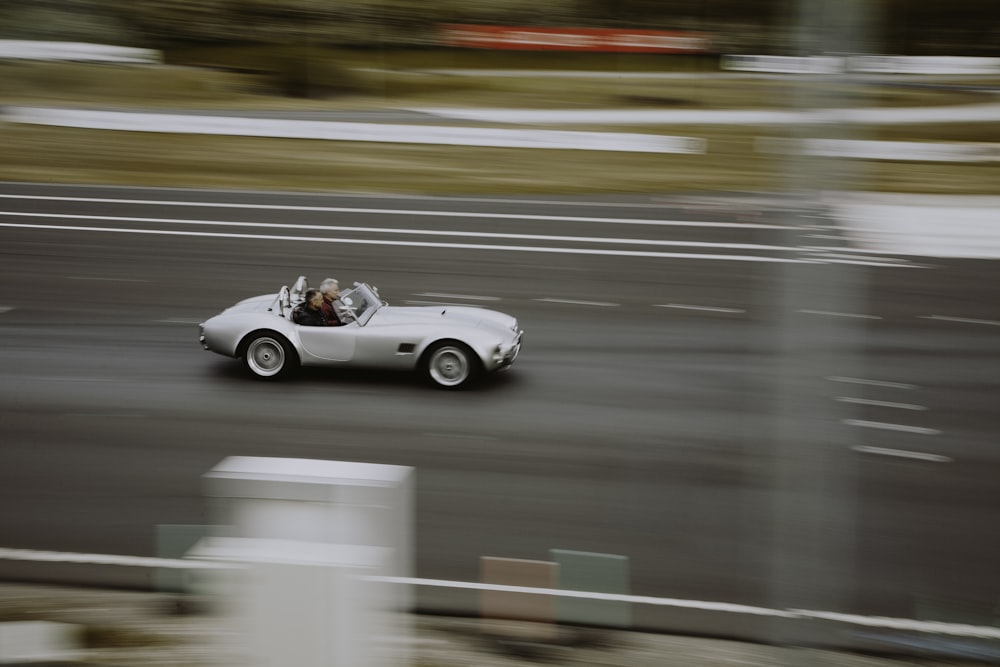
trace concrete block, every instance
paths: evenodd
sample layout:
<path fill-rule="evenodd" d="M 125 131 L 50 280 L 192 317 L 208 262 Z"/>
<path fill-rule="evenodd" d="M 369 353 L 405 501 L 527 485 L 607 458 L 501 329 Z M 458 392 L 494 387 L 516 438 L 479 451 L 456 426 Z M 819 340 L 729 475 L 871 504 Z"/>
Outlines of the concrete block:
<path fill-rule="evenodd" d="M 30 662 L 73 660 L 78 659 L 81 646 L 82 628 L 75 624 L 39 621 L 0 622 L 0 664 L 19 664 Z"/>
<path fill-rule="evenodd" d="M 385 638 L 407 633 L 396 625 L 400 616 L 393 611 L 391 585 L 367 580 L 368 576 L 384 573 L 392 556 L 391 549 L 294 541 L 241 538 L 209 538 L 201 542 L 189 553 L 189 557 L 241 565 L 243 568 L 216 572 L 213 576 L 228 579 L 226 611 L 233 620 L 235 630 L 244 637 L 248 666 L 253 667 L 382 667 L 402 663 L 398 650 L 390 650 Z"/>

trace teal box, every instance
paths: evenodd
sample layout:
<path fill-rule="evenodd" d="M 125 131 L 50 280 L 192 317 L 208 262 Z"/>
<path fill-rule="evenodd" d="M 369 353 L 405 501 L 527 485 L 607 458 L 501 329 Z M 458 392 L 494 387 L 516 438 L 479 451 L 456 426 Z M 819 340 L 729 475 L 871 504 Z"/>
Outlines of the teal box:
<path fill-rule="evenodd" d="M 158 558 L 169 559 L 181 559 L 202 539 L 217 531 L 218 526 L 201 525 L 167 524 L 156 526 L 156 554 Z M 190 570 L 160 567 L 156 570 L 154 580 L 155 590 L 162 592 L 175 592 L 179 593 L 188 592 L 187 580 Z"/>
<path fill-rule="evenodd" d="M 629 595 L 629 564 L 627 556 L 556 549 L 550 549 L 550 559 L 558 564 L 558 589 L 622 595 Z M 572 597 L 559 597 L 556 606 L 556 620 L 561 623 L 630 629 L 632 622 L 630 601 L 596 600 Z"/>

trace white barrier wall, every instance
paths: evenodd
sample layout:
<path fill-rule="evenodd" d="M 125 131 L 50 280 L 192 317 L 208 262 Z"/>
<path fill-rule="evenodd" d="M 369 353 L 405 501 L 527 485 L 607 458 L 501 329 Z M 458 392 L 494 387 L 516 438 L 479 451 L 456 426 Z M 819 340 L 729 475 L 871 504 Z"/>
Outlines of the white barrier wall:
<path fill-rule="evenodd" d="M 842 72 L 903 74 L 969 74 L 987 75 L 1000 73 L 1000 58 L 982 57 L 912 56 L 897 56 L 881 55 L 842 57 L 821 56 L 727 55 L 722 58 L 722 70 L 770 73 L 827 74 Z"/>
<path fill-rule="evenodd" d="M 0 59 L 91 62 L 143 63 L 148 64 L 162 62 L 162 54 L 156 50 L 77 42 L 39 41 L 27 40 L 0 40 Z"/>

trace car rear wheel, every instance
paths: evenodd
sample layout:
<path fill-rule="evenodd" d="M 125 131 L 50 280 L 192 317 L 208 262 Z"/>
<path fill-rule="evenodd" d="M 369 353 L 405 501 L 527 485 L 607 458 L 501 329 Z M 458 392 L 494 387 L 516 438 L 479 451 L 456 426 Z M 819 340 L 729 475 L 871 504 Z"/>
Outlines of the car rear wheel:
<path fill-rule="evenodd" d="M 478 376 L 480 369 L 480 363 L 478 358 L 468 346 L 455 342 L 445 342 L 437 344 L 430 349 L 426 357 L 425 370 L 430 381 L 440 387 L 451 389 L 470 384 Z"/>
<path fill-rule="evenodd" d="M 243 346 L 242 360 L 247 370 L 253 375 L 262 379 L 277 379 L 289 375 L 298 365 L 298 359 L 295 351 L 287 340 L 281 335 L 271 332 L 257 332 L 249 336 Z"/>

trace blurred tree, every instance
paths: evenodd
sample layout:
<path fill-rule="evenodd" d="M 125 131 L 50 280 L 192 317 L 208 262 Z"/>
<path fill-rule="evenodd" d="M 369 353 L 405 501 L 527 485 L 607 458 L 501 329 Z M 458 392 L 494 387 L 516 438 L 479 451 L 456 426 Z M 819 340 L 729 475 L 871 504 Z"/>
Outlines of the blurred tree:
<path fill-rule="evenodd" d="M 128 29 L 111 6 L 103 0 L 35 0 L 28 2 L 21 0 L 0 0 L 0 39 L 52 40 L 57 41 L 93 41 L 124 45 L 137 44 L 142 40 L 141 35 Z"/>
<path fill-rule="evenodd" d="M 883 19 L 884 52 L 907 55 L 1000 55 L 1000 3 L 996 0 L 952 0 L 948 2 L 932 2 L 921 0 L 882 0 L 878 3 Z"/>
<path fill-rule="evenodd" d="M 637 27 L 667 29 L 699 29 L 713 33 L 726 52 L 785 52 L 788 48 L 788 29 L 794 20 L 796 0 L 29 0 L 0 0 L 0 36 L 46 39 L 86 39 L 151 46 L 182 42 L 221 43 L 399 45 L 433 45 L 438 23 L 457 22 L 515 25 Z M 885 52 L 909 54 L 996 55 L 1000 50 L 1000 0 L 866 0 L 873 15 L 879 17 Z M 829 0 L 830 11 L 836 13 L 837 0 Z"/>

